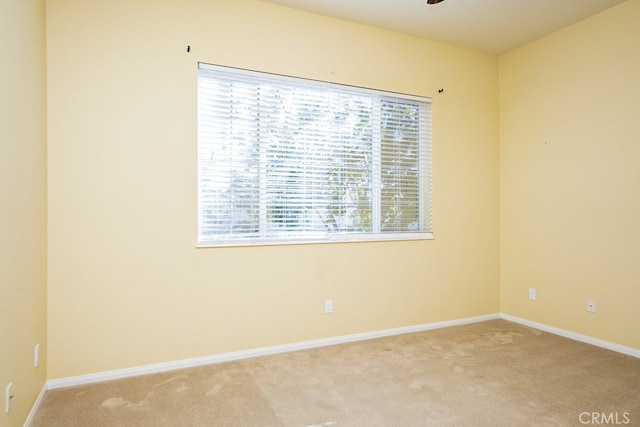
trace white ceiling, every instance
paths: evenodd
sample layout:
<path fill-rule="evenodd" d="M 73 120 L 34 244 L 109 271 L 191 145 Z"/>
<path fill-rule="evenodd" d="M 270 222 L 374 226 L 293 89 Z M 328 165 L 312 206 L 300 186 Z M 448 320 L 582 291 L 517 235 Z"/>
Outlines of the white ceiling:
<path fill-rule="evenodd" d="M 496 54 L 503 53 L 602 11 L 626 0 L 447 0 L 435 5 L 428 5 L 425 0 L 263 0 L 268 2 L 320 14 L 383 28 Z"/>

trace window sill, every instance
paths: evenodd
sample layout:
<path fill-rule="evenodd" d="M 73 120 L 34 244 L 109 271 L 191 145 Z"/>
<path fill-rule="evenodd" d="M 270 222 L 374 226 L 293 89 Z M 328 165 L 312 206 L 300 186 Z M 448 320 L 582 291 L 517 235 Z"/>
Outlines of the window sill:
<path fill-rule="evenodd" d="M 240 247 L 245 246 L 263 246 L 286 245 L 316 244 L 335 243 L 381 242 L 394 241 L 434 240 L 433 233 L 392 233 L 376 234 L 344 233 L 332 234 L 325 239 L 300 237 L 292 238 L 285 238 L 259 239 L 255 238 L 224 240 L 202 240 L 197 243 L 196 248 Z"/>

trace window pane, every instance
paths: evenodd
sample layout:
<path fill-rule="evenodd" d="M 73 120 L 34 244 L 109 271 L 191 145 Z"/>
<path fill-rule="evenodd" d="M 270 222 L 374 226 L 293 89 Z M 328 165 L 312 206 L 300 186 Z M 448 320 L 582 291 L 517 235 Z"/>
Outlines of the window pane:
<path fill-rule="evenodd" d="M 381 220 L 381 231 L 386 232 L 418 231 L 420 224 L 418 189 L 419 185 L 419 107 L 414 104 L 405 103 L 394 101 L 384 101 L 381 106 L 382 125 L 381 186 L 382 211 Z"/>

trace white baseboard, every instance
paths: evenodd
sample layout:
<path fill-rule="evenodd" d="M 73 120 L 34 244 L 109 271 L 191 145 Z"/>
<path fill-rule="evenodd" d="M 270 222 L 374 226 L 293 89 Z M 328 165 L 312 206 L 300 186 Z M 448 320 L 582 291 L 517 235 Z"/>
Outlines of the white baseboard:
<path fill-rule="evenodd" d="M 33 405 L 30 412 L 29 413 L 26 420 L 25 419 L 24 427 L 29 427 L 34 418 L 37 411 L 48 389 L 47 387 L 47 383 L 45 383 L 42 388 Z"/>
<path fill-rule="evenodd" d="M 474 323 L 497 319 L 503 319 L 568 338 L 594 345 L 625 354 L 640 358 L 640 350 L 539 323 L 506 314 L 492 314 L 432 323 L 382 330 L 327 338 L 226 353 L 208 356 L 147 365 L 83 375 L 50 380 L 45 385 L 46 389 L 50 390 L 99 382 L 164 372 L 187 368 L 246 359 L 256 357 L 360 341 L 391 336 L 437 329 Z"/>
<path fill-rule="evenodd" d="M 577 333 L 536 322 L 510 315 L 506 314 L 500 314 L 500 318 L 505 320 L 514 322 L 540 330 L 571 339 L 593 345 L 638 358 L 640 358 L 640 349 L 629 347 Z"/>
<path fill-rule="evenodd" d="M 81 385 L 142 375 L 164 372 L 180 369 L 238 360 L 326 346 L 360 341 L 409 333 L 418 332 L 491 320 L 500 318 L 499 314 L 486 315 L 424 324 L 341 336 L 259 348 L 196 358 L 187 359 L 109 371 L 57 379 L 49 380 L 46 385 L 48 390 Z"/>

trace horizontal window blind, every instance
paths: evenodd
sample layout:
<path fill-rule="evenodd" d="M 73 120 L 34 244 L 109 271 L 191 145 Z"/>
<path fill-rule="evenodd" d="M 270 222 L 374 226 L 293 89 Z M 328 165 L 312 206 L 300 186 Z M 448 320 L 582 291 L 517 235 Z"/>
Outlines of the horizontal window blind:
<path fill-rule="evenodd" d="M 431 235 L 431 117 L 429 99 L 222 67 L 200 64 L 198 82 L 198 245 L 203 246 L 221 245 L 427 238 Z"/>

